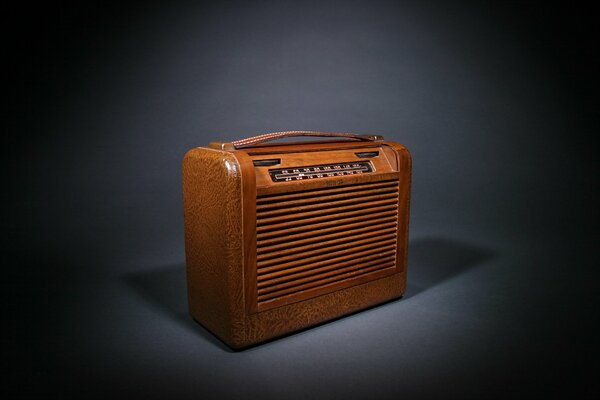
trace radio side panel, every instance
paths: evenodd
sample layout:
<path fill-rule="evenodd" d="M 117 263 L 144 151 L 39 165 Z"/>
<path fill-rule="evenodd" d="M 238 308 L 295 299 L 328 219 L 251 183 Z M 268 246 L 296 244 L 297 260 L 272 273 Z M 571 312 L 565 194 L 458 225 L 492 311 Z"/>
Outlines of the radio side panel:
<path fill-rule="evenodd" d="M 242 175 L 239 163 L 231 153 L 205 148 L 194 148 L 185 155 L 182 165 L 186 260 L 189 308 L 191 316 L 233 347 L 244 342 L 245 330 L 243 274 L 244 262 L 243 250 L 242 191 Z"/>

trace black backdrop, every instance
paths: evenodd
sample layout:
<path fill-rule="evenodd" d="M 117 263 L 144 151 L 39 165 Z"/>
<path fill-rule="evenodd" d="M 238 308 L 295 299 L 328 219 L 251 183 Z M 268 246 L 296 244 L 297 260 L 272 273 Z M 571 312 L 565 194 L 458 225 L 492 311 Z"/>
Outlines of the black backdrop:
<path fill-rule="evenodd" d="M 10 7 L 5 10 L 7 130 L 4 153 L 3 290 L 5 390 L 15 390 L 22 395 L 93 397 L 97 395 L 155 398 L 252 398 L 295 399 L 352 398 L 510 397 L 566 393 L 597 396 L 597 256 L 592 247 L 597 244 L 595 135 L 598 131 L 596 72 L 598 60 L 593 14 L 583 6 L 553 7 L 548 4 L 360 1 L 317 1 L 74 3 L 59 1 L 50 5 Z M 296 129 L 374 133 L 405 144 L 412 151 L 414 164 L 408 294 L 402 299 L 241 352 L 232 352 L 186 315 L 180 163 L 185 151 L 213 140 L 232 140 L 264 132 Z"/>

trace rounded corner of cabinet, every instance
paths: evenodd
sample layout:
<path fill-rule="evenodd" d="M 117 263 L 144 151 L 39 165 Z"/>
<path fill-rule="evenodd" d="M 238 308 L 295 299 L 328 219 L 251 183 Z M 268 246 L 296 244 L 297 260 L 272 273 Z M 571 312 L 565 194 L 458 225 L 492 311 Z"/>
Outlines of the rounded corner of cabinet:
<path fill-rule="evenodd" d="M 182 168 L 184 169 L 195 161 L 201 158 L 201 152 L 202 154 L 201 148 L 196 147 L 191 149 L 187 150 L 184 155 L 181 162 Z"/>
<path fill-rule="evenodd" d="M 412 157 L 411 153 L 408 148 L 404 145 L 400 143 L 394 142 L 389 142 L 389 141 L 385 143 L 389 146 L 390 146 L 396 150 L 399 154 L 404 154 L 411 161 Z"/>
<path fill-rule="evenodd" d="M 240 164 L 235 155 L 229 152 L 208 148 L 199 147 L 188 150 L 185 154 L 182 161 L 182 166 L 185 171 L 187 167 L 202 168 L 208 173 L 211 171 L 220 170 L 226 175 L 237 180 L 241 175 L 240 168 Z"/>

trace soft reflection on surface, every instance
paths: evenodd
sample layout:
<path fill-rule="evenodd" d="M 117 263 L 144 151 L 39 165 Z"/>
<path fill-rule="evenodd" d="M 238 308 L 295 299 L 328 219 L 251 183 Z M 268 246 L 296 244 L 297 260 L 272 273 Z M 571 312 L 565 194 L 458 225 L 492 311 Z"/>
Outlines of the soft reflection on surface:
<path fill-rule="evenodd" d="M 493 257 L 491 250 L 463 242 L 442 237 L 428 237 L 414 240 L 409 244 L 408 283 L 406 297 L 412 297 L 468 270 L 477 266 L 483 262 Z"/>
<path fill-rule="evenodd" d="M 467 270 L 475 267 L 492 256 L 491 251 L 466 243 L 439 237 L 430 237 L 412 240 L 409 247 L 408 287 L 405 298 L 409 298 L 421 293 Z M 188 313 L 185 268 L 183 263 L 123 275 L 124 282 L 151 307 L 168 319 L 181 326 L 198 334 L 208 341 L 227 351 L 232 351 L 204 328 L 195 322 Z"/>
<path fill-rule="evenodd" d="M 174 265 L 151 269 L 146 271 L 130 273 L 123 276 L 124 282 L 138 295 L 142 297 L 146 301 L 148 305 L 164 316 L 168 320 L 196 333 L 208 341 L 227 351 L 232 351 L 202 326 L 196 323 L 188 313 L 186 278 L 184 264 L 176 264 Z"/>

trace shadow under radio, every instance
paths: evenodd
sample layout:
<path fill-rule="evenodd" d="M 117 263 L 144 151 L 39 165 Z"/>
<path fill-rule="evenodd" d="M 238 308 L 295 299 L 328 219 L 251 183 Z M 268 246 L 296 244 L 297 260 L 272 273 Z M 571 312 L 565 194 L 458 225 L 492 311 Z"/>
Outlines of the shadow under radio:
<path fill-rule="evenodd" d="M 409 244 L 409 253 L 407 288 L 404 298 L 412 297 L 440 284 L 477 266 L 493 257 L 492 251 L 472 244 L 441 237 L 428 237 L 412 240 Z"/>
<path fill-rule="evenodd" d="M 207 341 L 228 352 L 233 352 L 228 347 L 203 327 L 194 321 L 188 311 L 186 277 L 185 264 L 175 264 L 172 265 L 140 272 L 126 274 L 122 276 L 123 280 L 131 290 L 146 301 L 147 306 L 153 309 L 165 318 L 198 335 Z"/>
<path fill-rule="evenodd" d="M 409 253 L 409 273 L 408 286 L 404 299 L 409 298 L 422 293 L 474 267 L 492 257 L 492 251 L 467 243 L 440 237 L 417 238 L 410 242 Z M 233 351 L 190 317 L 188 310 L 185 268 L 184 263 L 167 266 L 123 275 L 122 279 L 132 291 L 145 300 L 147 305 L 169 320 L 199 335 L 207 341 L 228 352 Z"/>

